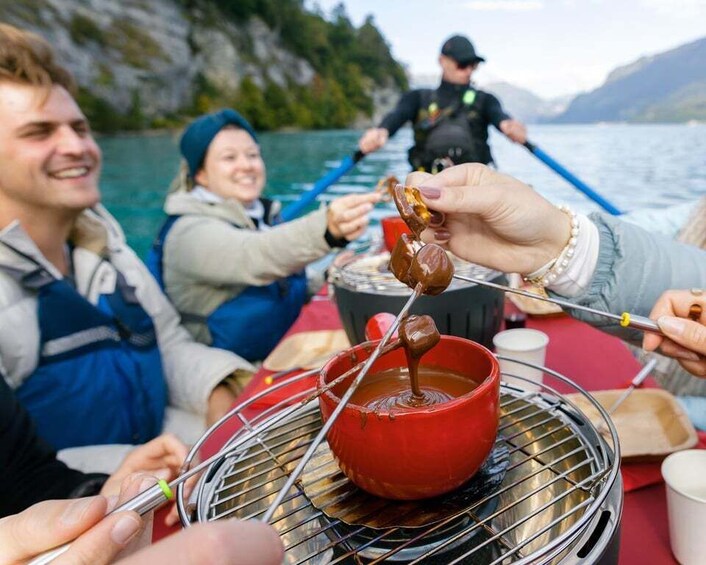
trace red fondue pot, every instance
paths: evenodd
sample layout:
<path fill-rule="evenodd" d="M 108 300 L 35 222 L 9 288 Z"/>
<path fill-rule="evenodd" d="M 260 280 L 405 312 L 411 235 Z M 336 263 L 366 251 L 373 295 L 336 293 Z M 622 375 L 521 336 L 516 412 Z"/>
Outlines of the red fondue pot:
<path fill-rule="evenodd" d="M 421 499 L 436 496 L 457 488 L 476 473 L 492 449 L 496 438 L 499 415 L 499 369 L 497 360 L 488 349 L 470 340 L 452 336 L 442 336 L 440 343 L 422 358 L 421 365 L 447 369 L 461 374 L 477 383 L 477 387 L 469 393 L 444 403 L 392 414 L 373 410 L 349 403 L 339 415 L 327 435 L 328 443 L 341 469 L 351 481 L 364 490 L 380 497 L 403 500 Z M 377 342 L 367 342 L 340 353 L 329 361 L 320 372 L 318 387 L 322 387 L 369 357 Z M 318 398 L 324 422 L 328 419 L 356 375 L 352 376 L 326 391 Z M 379 358 L 371 368 L 369 374 L 406 365 L 404 350 L 398 349 Z"/>

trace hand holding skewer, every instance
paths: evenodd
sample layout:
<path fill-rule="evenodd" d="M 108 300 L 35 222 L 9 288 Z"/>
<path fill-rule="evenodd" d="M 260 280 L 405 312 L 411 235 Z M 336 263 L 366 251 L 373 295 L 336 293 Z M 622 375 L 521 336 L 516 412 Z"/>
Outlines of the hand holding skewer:
<path fill-rule="evenodd" d="M 396 186 L 394 192 L 394 199 L 402 217 L 426 245 L 420 250 L 416 241 L 400 240 L 392 255 L 390 269 L 401 281 L 411 286 L 415 281 L 410 268 L 406 270 L 406 265 L 411 263 L 409 256 L 414 248 L 416 254 L 423 253 L 424 247 L 443 245 L 458 256 L 501 271 L 532 273 L 561 258 L 564 251 L 569 259 L 573 254 L 577 229 L 572 222 L 572 217 L 551 204 L 526 185 L 506 175 L 501 175 L 482 165 L 468 164 L 448 169 L 434 176 L 423 173 L 413 173 L 408 176 L 407 184 L 420 184 L 420 189 L 409 186 Z M 579 310 L 615 320 L 619 325 L 661 334 L 661 328 L 650 319 L 627 312 L 613 314 L 555 298 L 546 297 L 482 280 L 453 274 L 457 279 L 553 303 L 565 308 Z"/>
<path fill-rule="evenodd" d="M 698 288 L 687 290 L 670 290 L 661 295 L 650 313 L 650 317 L 657 320 L 657 324 L 661 331 L 661 335 L 646 335 L 643 341 L 643 347 L 648 351 L 658 350 L 663 354 L 675 358 L 683 368 L 698 377 L 706 377 L 706 317 L 704 313 L 706 306 L 706 296 L 703 290 Z"/>

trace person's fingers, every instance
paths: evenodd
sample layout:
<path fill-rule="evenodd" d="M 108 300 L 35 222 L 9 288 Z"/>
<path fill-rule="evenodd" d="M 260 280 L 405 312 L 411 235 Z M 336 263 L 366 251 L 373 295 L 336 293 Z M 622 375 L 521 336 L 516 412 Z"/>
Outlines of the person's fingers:
<path fill-rule="evenodd" d="M 42 552 L 62 545 L 74 539 L 99 521 L 105 515 L 107 500 L 103 495 L 73 500 L 54 500 L 37 503 L 21 513 L 4 518 L 0 522 L 0 564 L 20 562 L 31 558 Z"/>
<path fill-rule="evenodd" d="M 154 565 L 154 563 L 170 563 L 170 565 L 190 565 L 197 562 L 201 565 L 281 565 L 285 553 L 281 541 L 274 528 L 259 522 L 243 522 L 226 520 L 202 524 L 198 524 L 184 531 L 170 537 L 124 560 L 120 561 L 120 565 Z"/>
<path fill-rule="evenodd" d="M 664 334 L 673 341 L 682 346 L 690 350 L 700 354 L 706 354 L 706 327 L 700 323 L 672 316 L 661 316 L 657 319 L 657 323 Z"/>
<path fill-rule="evenodd" d="M 432 174 L 424 172 L 415 171 L 407 175 L 405 182 L 405 186 L 421 186 L 427 184 L 429 179 L 433 178 Z"/>
<path fill-rule="evenodd" d="M 505 204 L 503 196 L 503 187 L 496 185 L 483 186 L 482 190 L 475 190 L 470 186 L 447 185 L 439 187 L 427 184 L 420 187 L 420 192 L 424 201 L 429 208 L 438 212 L 450 214 L 451 213 L 474 214 L 482 215 L 487 214 Z"/>
<path fill-rule="evenodd" d="M 691 307 L 695 304 L 701 307 L 701 312 L 696 321 L 706 322 L 706 296 L 702 295 L 696 295 L 688 290 L 670 290 L 663 293 L 657 300 L 650 313 L 649 317 L 653 319 L 657 319 L 662 316 L 675 316 L 685 318 L 690 316 L 691 312 Z"/>
<path fill-rule="evenodd" d="M 353 241 L 361 237 L 366 231 L 367 225 L 366 226 L 354 231 L 349 233 L 345 235 L 345 238 L 349 241 Z"/>
<path fill-rule="evenodd" d="M 445 214 L 437 211 L 432 210 L 430 213 L 430 217 L 429 226 L 433 228 L 442 226 L 445 221 Z"/>
<path fill-rule="evenodd" d="M 653 320 L 656 320 L 662 316 L 675 315 L 672 305 L 670 296 L 672 291 L 666 291 L 656 301 L 648 317 Z M 665 341 L 663 337 L 657 333 L 645 332 L 642 347 L 647 351 L 656 351 L 662 344 Z"/>
<path fill-rule="evenodd" d="M 157 442 L 155 449 L 157 456 L 169 456 L 181 462 L 179 464 L 185 460 L 188 454 L 188 448 L 182 441 L 172 434 L 163 434 L 152 441 Z"/>
<path fill-rule="evenodd" d="M 106 483 L 101 492 L 106 495 L 117 494 L 123 479 L 132 473 L 143 471 L 154 471 L 167 468 L 171 470 L 170 476 L 160 478 L 170 478 L 178 471 L 188 454 L 188 448 L 175 436 L 171 434 L 164 434 L 147 443 L 137 447 L 126 456 L 119 468 Z"/>
<path fill-rule="evenodd" d="M 678 359 L 689 361 L 700 361 L 701 357 L 696 353 L 687 349 L 676 343 L 668 339 L 663 339 L 663 340 L 660 346 L 660 352 L 667 356 Z"/>
<path fill-rule="evenodd" d="M 645 332 L 643 339 L 642 348 L 647 351 L 655 351 L 663 343 L 664 339 L 661 335 L 655 333 L 649 332 Z"/>
<path fill-rule="evenodd" d="M 453 187 L 461 187 L 484 186 L 490 184 L 504 184 L 510 182 L 519 183 L 511 177 L 501 174 L 486 166 L 478 163 L 468 163 L 448 168 L 435 175 L 428 175 L 424 178 L 416 176 L 421 173 L 412 173 L 407 177 L 406 184 L 408 185 L 422 187 L 426 186 L 438 188 Z"/>
<path fill-rule="evenodd" d="M 73 542 L 68 551 L 52 562 L 56 565 L 102 565 L 111 563 L 118 554 L 135 539 L 142 530 L 144 522 L 136 512 L 121 512 L 113 515 L 109 515 Z"/>
<path fill-rule="evenodd" d="M 441 244 L 449 241 L 451 237 L 451 233 L 445 229 L 441 228 L 433 230 L 433 242 Z"/>
<path fill-rule="evenodd" d="M 165 515 L 164 523 L 167 527 L 171 527 L 179 523 L 179 517 L 177 505 L 173 504 L 166 516 Z"/>
<path fill-rule="evenodd" d="M 357 219 L 369 213 L 373 208 L 373 204 L 369 202 L 364 202 L 341 209 L 335 210 L 333 214 L 333 220 L 339 223 Z"/>
<path fill-rule="evenodd" d="M 706 361 L 690 361 L 679 359 L 677 359 L 678 363 L 688 372 L 692 375 L 696 377 L 702 378 L 706 377 Z"/>
<path fill-rule="evenodd" d="M 687 290 L 670 290 L 663 293 L 655 303 L 649 315 L 651 319 L 656 320 L 663 316 L 673 316 L 683 318 L 689 317 L 694 314 L 691 311 L 693 305 L 697 305 L 701 308 L 701 312 L 696 312 L 698 322 L 702 323 L 706 323 L 706 297 L 699 294 L 695 294 Z M 649 351 L 655 350 L 661 345 L 664 338 L 658 334 L 646 333 L 643 339 L 643 348 Z"/>
<path fill-rule="evenodd" d="M 358 232 L 363 233 L 369 224 L 369 220 L 367 216 L 362 216 L 364 217 L 354 219 L 350 221 L 339 223 L 338 226 L 340 233 L 345 237 L 350 239 L 354 239 L 353 235 Z"/>
<path fill-rule="evenodd" d="M 122 484 L 118 501 L 118 505 L 122 505 L 144 491 L 154 487 L 157 483 L 157 479 L 154 475 L 146 473 L 134 473 L 125 479 Z M 129 547 L 125 549 L 122 555 L 126 555 L 150 544 L 152 535 L 152 529 L 154 517 L 154 513 L 150 512 L 142 517 L 143 525 L 140 535 L 134 537 L 130 540 Z"/>

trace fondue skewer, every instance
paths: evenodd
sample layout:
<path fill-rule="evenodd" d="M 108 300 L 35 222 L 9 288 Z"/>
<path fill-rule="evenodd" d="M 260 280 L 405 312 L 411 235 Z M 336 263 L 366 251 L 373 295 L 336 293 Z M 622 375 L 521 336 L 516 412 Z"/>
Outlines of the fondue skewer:
<path fill-rule="evenodd" d="M 544 296 L 499 284 L 475 278 L 462 275 L 454 274 L 454 278 L 483 286 L 517 294 L 530 298 L 552 303 L 560 306 L 564 308 L 579 310 L 611 319 L 618 322 L 622 327 L 628 327 L 660 334 L 662 333 L 658 325 L 653 321 L 646 317 L 632 314 L 625 312 L 619 315 L 576 304 L 570 302 L 555 298 Z"/>
<path fill-rule="evenodd" d="M 323 426 L 294 470 L 261 520 L 268 523 L 292 487 L 336 420 L 347 404 L 353 394 L 369 371 L 374 362 L 378 359 L 387 343 L 400 324 L 401 320 L 405 317 L 417 298 L 421 295 L 423 288 L 421 283 L 415 287 L 413 292 L 381 340 L 368 358 L 358 374 L 340 400 L 336 408 Z"/>
<path fill-rule="evenodd" d="M 620 395 L 607 410 L 607 413 L 611 418 L 616 411 L 631 394 L 635 390 L 643 384 L 643 383 L 657 364 L 657 358 L 652 358 L 647 362 L 631 381 L 629 385 Z M 605 421 L 601 421 L 596 429 L 599 433 L 608 432 Z"/>
<path fill-rule="evenodd" d="M 302 407 L 314 401 L 322 394 L 344 380 L 364 363 L 358 363 L 355 367 L 321 388 L 305 399 L 290 406 L 264 422 L 245 433 L 213 455 L 191 469 L 182 468 L 180 475 L 169 482 L 163 480 L 112 510 L 108 515 L 124 511 L 134 511 L 141 515 L 145 515 L 163 504 L 173 499 L 173 492 L 180 484 L 202 471 L 220 459 L 228 455 L 243 445 L 287 418 Z M 70 541 L 61 546 L 48 550 L 34 558 L 28 565 L 47 565 L 65 553 L 72 546 Z M 400 346 L 400 341 L 381 347 L 378 355 L 387 353 Z M 299 377 L 306 377 L 316 374 L 320 369 L 318 368 L 303 372 Z M 213 426 L 217 427 L 230 417 L 230 412 Z M 409 309 L 410 304 L 400 314 L 400 320 Z M 395 331 L 396 325 L 388 337 L 386 334 L 387 341 Z"/>
<path fill-rule="evenodd" d="M 228 445 L 215 454 L 169 482 L 162 480 L 116 508 L 107 515 L 125 511 L 135 511 L 142 516 L 174 498 L 173 491 L 178 485 L 207 468 L 212 464 L 238 448 L 245 443 L 253 439 L 274 425 L 287 418 L 302 406 L 298 403 L 285 409 L 272 418 L 242 435 L 233 443 Z M 34 558 L 28 565 L 47 565 L 66 552 L 71 547 L 71 541 L 63 545 L 45 552 Z M 312 374 L 318 370 L 312 370 Z"/>

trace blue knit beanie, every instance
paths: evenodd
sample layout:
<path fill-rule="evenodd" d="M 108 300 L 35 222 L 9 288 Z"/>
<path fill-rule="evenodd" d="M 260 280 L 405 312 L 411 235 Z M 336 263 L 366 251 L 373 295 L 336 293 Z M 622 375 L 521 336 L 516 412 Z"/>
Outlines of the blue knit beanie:
<path fill-rule="evenodd" d="M 202 165 L 209 146 L 213 139 L 223 127 L 229 124 L 235 125 L 248 132 L 257 144 L 257 138 L 254 130 L 246 119 L 233 109 L 224 109 L 217 112 L 201 116 L 192 122 L 185 130 L 180 141 L 181 154 L 188 164 L 189 175 L 193 178 Z"/>

